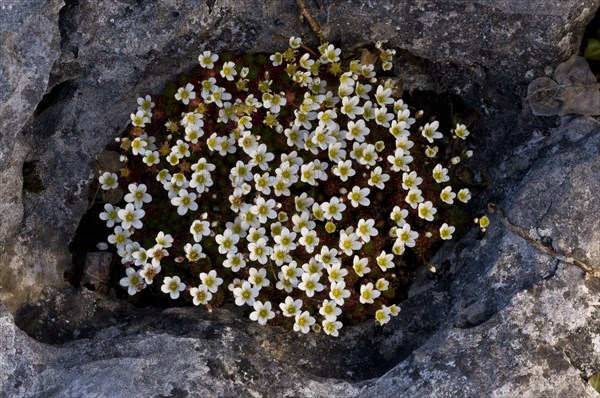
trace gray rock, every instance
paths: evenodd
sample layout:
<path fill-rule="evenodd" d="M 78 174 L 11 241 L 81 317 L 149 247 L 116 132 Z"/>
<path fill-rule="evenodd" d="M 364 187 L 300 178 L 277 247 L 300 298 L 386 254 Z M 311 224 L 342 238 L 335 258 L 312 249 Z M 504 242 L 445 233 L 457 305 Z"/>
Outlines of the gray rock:
<path fill-rule="evenodd" d="M 86 207 L 100 152 L 126 125 L 137 95 L 155 92 L 170 78 L 192 67 L 198 50 L 271 51 L 285 46 L 273 34 L 312 36 L 297 19 L 294 2 L 228 1 L 189 2 L 178 0 L 155 2 L 29 0 L 13 4 L 10 12 L 0 11 L 0 166 L 0 297 L 5 307 L 0 308 L 0 396 L 196 396 L 347 396 L 596 396 L 584 381 L 600 369 L 600 333 L 597 307 L 600 291 L 598 281 L 584 281 L 582 271 L 542 254 L 495 221 L 483 240 L 473 231 L 461 241 L 445 246 L 435 260 L 442 266 L 435 280 L 423 277 L 395 320 L 381 329 L 370 323 L 346 331 L 343 338 L 299 337 L 275 328 L 260 328 L 223 309 L 210 314 L 197 309 L 141 310 L 82 289 L 71 288 L 62 277 L 72 260 L 68 247 Z M 541 75 L 551 76 L 556 65 L 576 52 L 585 26 L 599 7 L 597 1 L 481 1 L 469 2 L 421 0 L 394 5 L 376 0 L 357 3 L 324 2 L 324 10 L 313 9 L 328 38 L 340 41 L 345 49 L 382 39 L 398 50 L 399 71 L 409 92 L 427 90 L 459 96 L 465 109 L 476 116 L 477 161 L 494 182 L 485 195 L 496 198 L 510 220 L 559 251 L 600 267 L 600 226 L 593 216 L 600 211 L 597 193 L 600 137 L 596 119 L 567 118 L 555 129 L 556 119 L 534 119 L 523 105 L 528 82 Z"/>

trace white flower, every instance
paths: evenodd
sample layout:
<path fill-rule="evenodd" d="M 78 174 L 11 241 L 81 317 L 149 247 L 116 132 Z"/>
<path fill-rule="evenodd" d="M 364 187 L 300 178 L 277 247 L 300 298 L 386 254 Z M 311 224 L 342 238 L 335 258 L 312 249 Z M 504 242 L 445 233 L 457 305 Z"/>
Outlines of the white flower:
<path fill-rule="evenodd" d="M 230 174 L 230 179 L 233 183 L 238 184 L 245 181 L 252 181 L 253 177 L 252 170 L 252 164 L 245 164 L 242 160 L 238 160 L 235 166 L 231 169 Z"/>
<path fill-rule="evenodd" d="M 464 140 L 465 140 L 468 135 L 470 134 L 468 130 L 467 129 L 466 125 L 462 124 L 457 124 L 457 125 L 454 131 L 456 136 Z"/>
<path fill-rule="evenodd" d="M 148 146 L 148 141 L 147 141 L 141 137 L 136 137 L 131 143 L 131 149 L 133 154 L 136 155 L 145 155 L 146 151 L 146 147 Z"/>
<path fill-rule="evenodd" d="M 456 195 L 453 191 L 452 193 L 452 188 L 451 186 L 447 186 L 441 191 L 440 196 L 441 200 L 446 203 L 448 204 L 452 204 L 454 203 L 454 199 Z"/>
<path fill-rule="evenodd" d="M 457 193 L 457 199 L 464 203 L 466 203 L 471 199 L 471 195 L 469 190 L 466 188 L 462 189 Z"/>
<path fill-rule="evenodd" d="M 395 206 L 392 211 L 390 215 L 390 218 L 395 222 L 398 227 L 402 227 L 406 222 L 405 220 L 408 215 L 408 211 L 404 209 L 402 209 L 398 206 Z"/>
<path fill-rule="evenodd" d="M 154 265 L 150 263 L 148 263 L 144 265 L 144 267 L 140 272 L 140 276 L 144 278 L 146 283 L 149 285 L 153 283 L 153 281 L 156 276 L 161 270 L 161 266 L 159 265 Z"/>
<path fill-rule="evenodd" d="M 431 147 L 428 145 L 427 145 L 425 150 L 425 154 L 427 157 L 432 158 L 436 157 L 437 153 L 438 153 L 439 149 L 437 146 Z"/>
<path fill-rule="evenodd" d="M 390 316 L 391 312 L 390 312 L 389 308 L 384 305 L 381 309 L 377 310 L 375 314 L 375 319 L 381 324 L 379 325 L 383 325 L 389 322 L 391 318 Z"/>
<path fill-rule="evenodd" d="M 310 220 L 310 213 L 308 210 L 302 212 L 299 214 L 294 214 L 292 217 L 292 222 L 294 226 L 293 229 L 296 232 L 301 232 L 303 228 L 307 228 L 308 230 L 312 230 L 315 228 L 316 224 L 314 221 Z M 320 208 L 317 203 L 313 204 L 313 208 L 318 208 L 320 211 Z"/>
<path fill-rule="evenodd" d="M 266 264 L 268 256 L 272 255 L 272 248 L 268 247 L 265 239 L 262 238 L 254 242 L 248 244 L 249 258 L 253 261 L 257 261 L 261 264 Z"/>
<path fill-rule="evenodd" d="M 292 36 L 289 40 L 289 45 L 292 49 L 296 49 L 299 48 L 302 42 L 302 40 L 301 38 Z"/>
<path fill-rule="evenodd" d="M 152 260 L 152 264 L 155 266 L 160 266 L 161 260 L 165 257 L 169 255 L 168 251 L 158 244 L 148 250 L 147 253 L 148 257 L 153 259 Z"/>
<path fill-rule="evenodd" d="M 255 205 L 250 208 L 250 210 L 253 214 L 257 215 L 260 223 L 263 224 L 267 222 L 267 219 L 273 219 L 277 217 L 277 213 L 274 209 L 277 203 L 274 199 L 265 200 L 261 195 L 255 199 Z"/>
<path fill-rule="evenodd" d="M 335 163 L 338 163 L 344 160 L 346 156 L 346 151 L 342 148 L 342 144 L 341 142 L 337 142 L 335 143 L 330 145 L 328 149 L 328 156 L 331 161 Z"/>
<path fill-rule="evenodd" d="M 140 110 L 135 113 L 136 114 L 132 113 L 130 114 L 131 122 L 133 126 L 140 127 L 145 127 L 145 123 L 150 123 L 150 117 L 148 113 L 144 111 Z"/>
<path fill-rule="evenodd" d="M 104 206 L 104 212 L 100 213 L 99 218 L 102 220 L 107 222 L 106 224 L 108 228 L 112 228 L 115 224 L 121 221 L 118 215 L 119 207 L 115 208 L 112 204 L 108 203 L 107 202 Z"/>
<path fill-rule="evenodd" d="M 156 180 L 159 182 L 163 183 L 163 184 L 171 180 L 172 177 L 167 169 L 163 169 L 159 171 L 156 177 Z"/>
<path fill-rule="evenodd" d="M 295 196 L 294 200 L 296 211 L 301 212 L 307 211 L 313 204 L 314 203 L 314 199 L 312 197 L 308 197 L 305 191 L 299 196 Z"/>
<path fill-rule="evenodd" d="M 393 104 L 395 100 L 391 97 L 392 93 L 392 90 L 381 85 L 379 85 L 376 91 L 375 98 L 379 105 L 383 106 Z"/>
<path fill-rule="evenodd" d="M 282 106 L 286 105 L 287 101 L 284 96 L 277 94 L 272 95 L 268 93 L 264 93 L 262 98 L 263 102 L 263 107 L 267 109 L 274 114 L 278 114 L 280 111 Z"/>
<path fill-rule="evenodd" d="M 296 232 L 291 232 L 288 228 L 284 227 L 278 235 L 274 237 L 274 242 L 280 245 L 289 251 L 293 251 L 296 247 L 295 240 L 296 236 Z"/>
<path fill-rule="evenodd" d="M 245 304 L 250 305 L 254 305 L 255 299 L 259 295 L 259 290 L 257 287 L 253 287 L 248 281 L 244 281 L 240 287 L 236 287 L 233 292 L 235 299 L 235 304 L 238 306 L 242 306 Z"/>
<path fill-rule="evenodd" d="M 377 280 L 375 284 L 375 288 L 381 292 L 386 291 L 389 289 L 389 280 L 388 282 L 385 278 L 381 278 Z"/>
<path fill-rule="evenodd" d="M 277 52 L 273 54 L 268 58 L 272 61 L 273 66 L 276 67 L 282 64 L 283 62 L 283 54 Z"/>
<path fill-rule="evenodd" d="M 295 316 L 299 313 L 302 306 L 302 300 L 298 299 L 294 301 L 293 297 L 287 296 L 284 302 L 279 304 L 281 311 L 282 309 L 282 314 L 286 317 L 291 317 Z"/>
<path fill-rule="evenodd" d="M 440 234 L 440 238 L 444 240 L 448 240 L 452 239 L 452 235 L 455 231 L 455 227 L 451 226 L 450 226 L 446 223 L 444 223 L 440 228 L 439 230 Z"/>
<path fill-rule="evenodd" d="M 145 97 L 139 97 L 137 100 L 138 107 L 137 110 L 140 111 L 147 113 L 151 113 L 152 109 L 155 105 L 150 95 L 146 95 Z M 458 125 L 457 128 L 458 130 Z"/>
<path fill-rule="evenodd" d="M 361 257 L 355 255 L 353 259 L 353 268 L 355 272 L 359 277 L 363 277 L 364 275 L 369 273 L 371 271 L 370 267 L 367 266 L 368 262 L 368 258 L 359 258 Z"/>
<path fill-rule="evenodd" d="M 435 139 L 439 139 L 443 137 L 441 133 L 437 131 L 438 126 L 439 128 L 439 122 L 437 121 L 433 121 L 435 122 L 425 124 L 425 125 L 422 130 L 422 136 L 426 138 L 429 143 L 433 143 Z"/>
<path fill-rule="evenodd" d="M 239 235 L 233 233 L 233 231 L 229 229 L 225 229 L 225 231 L 221 234 L 216 235 L 215 240 L 219 245 L 218 250 L 220 254 L 225 254 L 230 252 L 234 253 L 238 251 L 236 245 L 239 241 Z"/>
<path fill-rule="evenodd" d="M 305 334 L 309 332 L 311 326 L 315 324 L 316 321 L 314 317 L 310 316 L 309 311 L 305 311 L 300 314 L 296 314 L 295 318 L 295 322 L 293 326 L 293 331 L 301 332 Z"/>
<path fill-rule="evenodd" d="M 322 264 L 318 261 L 317 261 L 315 257 L 311 257 L 308 262 L 302 265 L 302 269 L 303 269 L 305 273 L 312 275 L 318 275 L 319 279 L 323 274 L 322 269 L 323 271 L 323 264 Z"/>
<path fill-rule="evenodd" d="M 249 243 L 258 241 L 258 239 L 265 238 L 266 231 L 265 228 L 261 227 L 257 228 L 251 227 L 249 230 L 246 238 Z"/>
<path fill-rule="evenodd" d="M 305 294 L 309 297 L 313 297 L 315 292 L 319 292 L 323 290 L 324 286 L 319 282 L 320 276 L 319 274 L 310 274 L 306 272 L 303 273 L 301 279 L 303 280 L 298 285 L 298 289 L 305 291 Z"/>
<path fill-rule="evenodd" d="M 381 270 L 385 272 L 388 268 L 391 268 L 395 266 L 394 262 L 393 261 L 393 256 L 392 254 L 388 254 L 384 251 L 382 251 L 376 259 L 377 264 L 381 269 Z"/>
<path fill-rule="evenodd" d="M 253 150 L 251 150 L 249 154 L 252 159 L 253 163 L 258 166 L 261 170 L 265 171 L 269 169 L 268 163 L 274 159 L 274 155 L 267 151 L 267 146 L 264 144 L 260 144 Z"/>
<path fill-rule="evenodd" d="M 201 97 L 206 100 L 210 97 L 212 93 L 216 91 L 218 87 L 216 85 L 216 80 L 214 77 L 210 77 L 210 78 L 201 82 L 202 91 L 201 92 Z"/>
<path fill-rule="evenodd" d="M 233 81 L 235 76 L 237 75 L 237 72 L 235 68 L 236 66 L 234 62 L 229 61 L 224 63 L 220 72 L 220 75 L 224 78 L 225 78 L 229 81 Z"/>
<path fill-rule="evenodd" d="M 448 169 L 444 168 L 441 164 L 437 164 L 434 168 L 432 172 L 432 175 L 436 182 L 439 183 L 446 182 L 450 179 L 448 175 Z"/>
<path fill-rule="evenodd" d="M 355 93 L 361 98 L 367 100 L 369 99 L 369 93 L 371 92 L 372 86 L 369 84 L 365 84 L 357 83 L 355 87 Z M 364 106 L 363 109 L 364 111 Z"/>
<path fill-rule="evenodd" d="M 211 270 L 207 273 L 203 272 L 199 274 L 203 287 L 204 285 L 208 290 L 209 292 L 214 293 L 218 292 L 218 287 L 223 283 L 223 279 L 218 277 L 215 270 Z"/>
<path fill-rule="evenodd" d="M 327 320 L 331 321 L 335 321 L 337 317 L 342 313 L 341 309 L 336 305 L 335 301 L 330 301 L 326 299 L 322 303 L 321 307 L 318 312 Z"/>
<path fill-rule="evenodd" d="M 330 288 L 329 297 L 336 302 L 337 305 L 342 306 L 347 298 L 350 297 L 351 294 L 349 290 L 345 289 L 346 285 L 344 281 L 337 282 L 332 282 Z"/>
<path fill-rule="evenodd" d="M 369 283 L 365 285 L 361 285 L 359 299 L 360 303 L 365 304 L 373 304 L 374 300 L 374 299 L 378 298 L 381 294 L 381 292 L 377 290 L 374 289 L 373 283 L 369 282 Z"/>
<path fill-rule="evenodd" d="M 151 195 L 147 193 L 147 186 L 144 184 L 137 184 L 133 183 L 128 185 L 129 193 L 124 196 L 124 200 L 129 203 L 133 203 L 133 204 L 137 210 L 142 207 L 144 203 L 151 203 L 152 199 Z"/>
<path fill-rule="evenodd" d="M 353 251 L 360 250 L 362 245 L 358 239 L 358 237 L 354 232 L 349 233 L 344 230 L 340 231 L 339 246 L 342 251 L 348 256 L 352 255 Z"/>
<path fill-rule="evenodd" d="M 402 185 L 403 189 L 408 190 L 412 190 L 417 189 L 419 185 L 423 182 L 423 179 L 417 175 L 418 174 L 414 171 L 409 172 L 411 173 L 404 172 L 402 178 Z"/>
<path fill-rule="evenodd" d="M 334 219 L 335 220 L 341 220 L 343 211 L 346 209 L 346 205 L 340 201 L 337 197 L 332 197 L 329 202 L 326 202 L 320 205 L 324 213 L 324 217 L 328 220 Z"/>
<path fill-rule="evenodd" d="M 374 227 L 375 223 L 375 219 L 368 219 L 366 220 L 361 218 L 358 223 L 356 231 L 356 235 L 360 238 L 366 243 L 370 242 L 371 237 L 377 236 L 379 231 Z"/>
<path fill-rule="evenodd" d="M 424 198 L 422 196 L 421 190 L 417 188 L 414 189 L 409 191 L 405 199 L 406 202 L 414 209 L 416 209 L 419 203 L 423 202 Z"/>
<path fill-rule="evenodd" d="M 99 177 L 99 181 L 101 185 L 101 188 L 104 190 L 116 189 L 118 186 L 118 177 L 115 173 L 105 172 Z"/>
<path fill-rule="evenodd" d="M 208 103 L 215 103 L 219 108 L 224 106 L 223 105 L 223 101 L 227 101 L 231 99 L 232 97 L 231 93 L 226 92 L 224 88 L 222 87 L 217 87 L 206 99 L 207 104 Z"/>
<path fill-rule="evenodd" d="M 370 130 L 365 124 L 365 120 L 359 119 L 356 123 L 350 120 L 347 125 L 348 131 L 345 137 L 348 140 L 354 140 L 361 143 L 365 141 L 365 137 L 369 134 Z"/>
<path fill-rule="evenodd" d="M 223 262 L 223 266 L 227 268 L 232 268 L 230 269 L 234 272 L 238 272 L 238 271 L 246 266 L 246 263 L 243 257 L 242 253 L 236 253 L 228 252 L 227 255 L 227 259 Z"/>
<path fill-rule="evenodd" d="M 209 69 L 213 69 L 214 68 L 214 64 L 218 59 L 219 58 L 217 54 L 214 54 L 210 51 L 204 51 L 203 53 L 199 55 L 198 59 L 200 64 L 203 68 Z"/>
<path fill-rule="evenodd" d="M 387 128 L 388 127 L 390 127 L 390 123 L 394 118 L 394 114 L 392 113 L 387 113 L 387 107 L 383 106 L 379 108 L 375 108 L 374 112 L 375 116 L 375 120 L 377 124 Z M 363 111 L 364 113 L 364 108 Z"/>
<path fill-rule="evenodd" d="M 397 238 L 399 239 L 402 244 L 408 247 L 414 247 L 416 240 L 419 236 L 418 232 L 411 230 L 410 224 L 405 224 L 402 228 L 398 228 L 396 231 Z"/>
<path fill-rule="evenodd" d="M 212 293 L 208 291 L 206 286 L 204 285 L 200 285 L 200 286 L 190 289 L 190 293 L 193 298 L 193 304 L 197 306 L 201 304 L 206 305 L 212 298 Z"/>
<path fill-rule="evenodd" d="M 124 229 L 120 226 L 116 226 L 114 229 L 114 233 L 107 237 L 108 242 L 114 245 L 118 248 L 124 248 L 130 242 L 129 238 L 131 234 L 128 229 Z"/>
<path fill-rule="evenodd" d="M 256 191 L 265 195 L 269 195 L 271 192 L 270 186 L 271 187 L 274 180 L 268 172 L 261 175 L 257 174 L 254 175 L 253 178 L 255 182 L 255 187 Z"/>
<path fill-rule="evenodd" d="M 297 127 L 296 132 L 298 132 L 298 129 L 302 127 L 303 128 L 308 130 L 312 129 L 312 125 L 311 120 L 315 120 L 317 116 L 317 112 L 303 112 L 299 109 L 294 111 L 295 118 L 293 127 Z M 287 132 L 285 136 L 288 136 Z"/>
<path fill-rule="evenodd" d="M 177 299 L 179 296 L 181 291 L 185 290 L 186 286 L 180 279 L 177 275 L 172 277 L 165 277 L 163 283 L 161 287 L 161 291 L 170 295 L 171 299 Z"/>
<path fill-rule="evenodd" d="M 408 171 L 408 165 L 413 161 L 413 157 L 411 155 L 405 154 L 401 148 L 397 148 L 395 151 L 394 156 L 388 156 L 387 159 L 392 165 L 392 170 L 397 172 L 402 171 Z"/>
<path fill-rule="evenodd" d="M 437 212 L 437 210 L 433 205 L 431 201 L 427 201 L 418 205 L 418 216 L 423 219 L 427 221 L 433 221 L 433 217 Z"/>
<path fill-rule="evenodd" d="M 383 189 L 385 188 L 385 184 L 390 178 L 389 174 L 385 174 L 380 166 L 378 166 L 373 170 L 372 170 L 368 181 L 368 185 L 377 187 L 379 189 Z"/>
<path fill-rule="evenodd" d="M 128 275 L 120 280 L 119 284 L 124 287 L 127 287 L 128 294 L 132 296 L 140 289 L 144 287 L 144 283 L 140 275 L 138 270 L 137 272 L 133 267 L 126 268 L 126 275 Z"/>
<path fill-rule="evenodd" d="M 332 264 L 328 264 L 327 266 L 328 278 L 330 283 L 343 281 L 345 276 L 347 276 L 348 272 L 348 270 L 342 267 L 341 263 L 336 263 Z"/>
<path fill-rule="evenodd" d="M 198 244 L 192 244 L 188 243 L 184 246 L 184 250 L 186 254 L 186 258 L 191 262 L 195 262 L 199 260 L 202 256 L 202 246 Z"/>
<path fill-rule="evenodd" d="M 307 253 L 311 253 L 314 252 L 315 248 L 319 243 L 320 240 L 317 234 L 314 230 L 304 227 L 300 230 L 301 236 L 299 240 L 300 245 L 304 246 Z"/>
<path fill-rule="evenodd" d="M 198 204 L 195 202 L 196 198 L 196 194 L 192 192 L 193 193 L 188 193 L 186 189 L 182 189 L 178 192 L 178 196 L 171 199 L 171 204 L 177 207 L 177 213 L 181 216 L 185 215 L 188 210 L 194 211 L 198 209 Z"/>
<path fill-rule="evenodd" d="M 326 266 L 332 265 L 341 262 L 337 257 L 338 251 L 334 248 L 330 248 L 326 246 L 322 246 L 320 253 L 315 256 L 316 260 Z"/>
<path fill-rule="evenodd" d="M 370 202 L 368 196 L 370 192 L 370 188 L 361 188 L 358 186 L 354 186 L 348 194 L 348 198 L 349 198 L 353 207 L 364 206 L 369 206 Z"/>
<path fill-rule="evenodd" d="M 152 166 L 160 163 L 159 152 L 157 151 L 153 151 L 147 150 L 144 155 L 143 159 L 142 159 L 145 164 L 151 167 Z"/>
<path fill-rule="evenodd" d="M 158 245 L 162 248 L 169 248 L 171 247 L 174 240 L 172 236 L 170 234 L 166 234 L 162 231 L 160 231 L 157 235 L 155 239 L 157 245 Z"/>
<path fill-rule="evenodd" d="M 258 270 L 252 266 L 249 271 L 248 279 L 250 283 L 260 290 L 263 287 L 269 286 L 270 282 L 266 275 L 266 269 L 262 268 Z"/>
<path fill-rule="evenodd" d="M 128 203 L 125 208 L 118 211 L 118 217 L 122 220 L 121 225 L 124 230 L 126 230 L 130 228 L 141 229 L 143 225 L 141 221 L 145 214 L 145 211 L 140 209 L 136 209 L 132 203 Z"/>
<path fill-rule="evenodd" d="M 322 322 L 323 331 L 328 335 L 335 337 L 339 336 L 339 331 L 342 327 L 342 322 L 338 321 L 332 321 L 325 319 Z"/>
<path fill-rule="evenodd" d="M 195 172 L 191 175 L 191 179 L 189 183 L 189 187 L 194 189 L 200 194 L 204 193 L 209 187 L 213 186 L 213 181 L 210 172 L 204 170 L 199 172 Z"/>
<path fill-rule="evenodd" d="M 186 83 L 188 84 L 184 87 L 180 87 L 175 95 L 175 99 L 176 99 L 182 102 L 183 104 L 188 105 L 190 100 L 196 98 L 196 95 L 194 91 L 194 86 L 190 83 Z"/>
<path fill-rule="evenodd" d="M 193 236 L 194 242 L 200 242 L 204 236 L 208 236 L 210 233 L 210 225 L 208 221 L 195 220 L 192 224 L 190 228 L 190 232 Z"/>
<path fill-rule="evenodd" d="M 399 122 L 395 120 L 393 120 L 389 128 L 389 132 L 397 139 L 395 140 L 403 139 L 407 139 L 410 134 L 411 133 L 407 130 L 408 126 L 405 122 Z"/>
<path fill-rule="evenodd" d="M 374 145 L 370 144 L 366 144 L 368 145 L 365 145 L 362 152 L 362 156 L 357 159 L 360 164 L 371 166 L 375 166 L 376 162 L 378 158 L 378 155 Z"/>
<path fill-rule="evenodd" d="M 204 126 L 203 115 L 195 112 L 189 112 L 184 114 L 183 118 L 181 120 L 180 124 L 186 128 L 186 130 L 196 128 L 200 128 Z"/>
<path fill-rule="evenodd" d="M 341 181 L 347 181 L 349 177 L 355 176 L 356 172 L 352 167 L 352 163 L 351 160 L 344 160 L 346 161 L 341 161 L 335 166 L 332 169 L 333 174 L 339 177 Z"/>
<path fill-rule="evenodd" d="M 272 307 L 270 302 L 266 301 L 264 304 L 260 301 L 255 301 L 253 305 L 254 310 L 249 316 L 250 319 L 254 321 L 258 321 L 258 324 L 265 325 L 267 321 L 275 317 L 275 313 L 271 309 Z"/>
<path fill-rule="evenodd" d="M 303 274 L 303 270 L 297 267 L 297 262 L 293 261 L 288 264 L 283 266 L 282 266 L 281 270 L 283 279 L 288 280 L 295 286 L 296 286 L 298 282 L 298 278 Z"/>
<path fill-rule="evenodd" d="M 361 115 L 363 112 L 362 108 L 358 105 L 360 97 L 356 96 L 351 97 L 342 97 L 342 105 L 340 110 L 342 114 L 346 115 L 349 118 L 353 120 L 356 118 L 356 115 Z"/>

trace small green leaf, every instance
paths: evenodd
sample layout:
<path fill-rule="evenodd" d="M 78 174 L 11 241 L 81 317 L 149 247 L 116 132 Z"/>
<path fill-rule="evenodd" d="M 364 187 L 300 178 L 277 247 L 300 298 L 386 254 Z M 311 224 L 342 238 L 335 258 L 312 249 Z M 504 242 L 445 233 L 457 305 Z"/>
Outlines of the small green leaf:
<path fill-rule="evenodd" d="M 600 372 L 595 374 L 588 380 L 588 382 L 596 391 L 600 393 Z"/>
<path fill-rule="evenodd" d="M 584 52 L 584 57 L 587 59 L 600 61 L 600 40 L 591 38 L 589 39 L 588 40 L 587 45 Z"/>

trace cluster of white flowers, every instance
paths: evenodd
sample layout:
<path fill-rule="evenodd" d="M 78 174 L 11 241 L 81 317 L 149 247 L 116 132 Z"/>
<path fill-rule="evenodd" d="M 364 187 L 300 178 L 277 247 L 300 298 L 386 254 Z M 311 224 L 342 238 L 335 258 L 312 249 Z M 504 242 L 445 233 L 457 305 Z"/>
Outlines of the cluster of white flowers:
<path fill-rule="evenodd" d="M 179 88 L 174 96 L 185 108 L 178 122 L 168 121 L 158 137 L 148 133 L 155 105 L 150 96 L 138 99 L 138 110 L 131 114 L 131 123 L 138 131 L 128 139 L 128 157 L 140 157 L 168 198 L 167 202 L 178 215 L 190 220 L 189 230 L 176 231 L 165 225 L 157 231 L 151 248 L 140 245 L 145 208 L 154 202 L 146 184 L 129 183 L 123 209 L 107 203 L 99 217 L 114 231 L 108 238 L 126 266 L 126 275 L 120 282 L 132 296 L 162 277 L 161 291 L 176 300 L 187 289 L 195 305 L 208 305 L 227 279 L 236 305 L 251 307 L 250 319 L 264 325 L 278 315 L 293 320 L 294 331 L 323 330 L 327 335 L 337 336 L 342 325 L 341 317 L 346 301 L 372 307 L 390 288 L 397 259 L 421 240 L 431 239 L 431 233 L 421 235 L 414 226 L 418 223 L 437 223 L 437 239 L 450 240 L 456 228 L 440 218 L 434 202 L 447 207 L 470 201 L 470 190 L 449 185 L 452 167 L 462 159 L 460 155 L 447 164 L 434 162 L 439 148 L 429 146 L 444 139 L 438 121 L 430 121 L 414 132 L 417 120 L 403 101 L 392 97 L 392 83 L 376 79 L 375 66 L 354 60 L 342 69 L 339 49 L 329 44 L 322 45 L 316 58 L 300 50 L 301 39 L 291 37 L 287 51 L 271 55 L 268 66 L 290 79 L 289 88 L 273 83 L 274 75 L 265 72 L 252 87 L 248 80 L 250 70 L 205 50 L 198 58 L 205 78 Z M 214 267 L 199 274 L 199 284 L 189 288 L 193 281 L 182 281 L 181 276 L 160 274 L 167 261 L 199 263 L 208 255 Z M 398 305 L 381 305 L 369 311 L 382 326 L 400 311 Z M 372 201 L 382 192 L 393 208 L 384 221 L 368 216 L 380 213 L 379 204 Z M 117 174 L 105 172 L 99 178 L 103 190 L 115 189 L 120 183 Z M 378 46 L 383 70 L 391 70 L 394 52 Z M 374 239 L 389 241 L 389 246 L 373 255 L 364 248 Z M 229 207 L 231 219 L 210 219 L 213 206 Z M 465 125 L 457 125 L 452 138 L 464 140 L 469 134 Z M 274 291 L 285 292 L 283 301 L 273 304 L 270 300 Z M 208 193 L 218 189 L 220 193 L 229 190 L 228 196 L 215 198 Z M 413 169 L 423 158 L 429 161 L 429 168 Z M 199 210 L 205 201 L 213 201 L 208 210 Z M 205 251 L 209 240 L 217 252 Z M 328 81 L 322 76 L 335 77 L 335 81 Z"/>

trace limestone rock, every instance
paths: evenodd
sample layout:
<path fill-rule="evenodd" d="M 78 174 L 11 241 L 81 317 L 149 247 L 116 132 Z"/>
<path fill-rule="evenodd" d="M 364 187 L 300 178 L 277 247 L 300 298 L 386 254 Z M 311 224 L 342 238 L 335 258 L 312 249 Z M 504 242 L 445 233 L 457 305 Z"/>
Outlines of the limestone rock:
<path fill-rule="evenodd" d="M 426 275 L 402 306 L 401 315 L 383 329 L 369 323 L 347 331 L 342 339 L 325 339 L 320 336 L 301 337 L 244 322 L 225 309 L 210 315 L 198 309 L 141 310 L 65 283 L 63 274 L 72 261 L 68 246 L 87 207 L 89 184 L 96 176 L 98 156 L 126 125 L 137 95 L 158 92 L 167 80 L 191 67 L 199 50 L 272 51 L 284 47 L 273 35 L 312 35 L 297 18 L 294 1 L 266 2 L 257 0 L 159 1 L 26 0 L 0 11 L 0 259 L 0 327 L 0 396 L 195 396 L 200 392 L 220 396 L 483 396 L 595 396 L 582 380 L 599 370 L 598 281 L 584 281 L 581 271 L 541 254 L 495 222 L 484 239 L 478 239 L 477 230 L 438 253 L 440 272 L 431 281 Z M 557 250 L 600 266 L 600 227 L 590 214 L 598 214 L 597 179 L 599 137 L 595 119 L 564 119 L 564 126 L 552 130 L 557 120 L 533 118 L 523 106 L 527 84 L 536 76 L 550 76 L 557 64 L 576 52 L 583 30 L 599 6 L 596 0 L 473 1 L 425 0 L 398 2 L 374 0 L 355 3 L 325 1 L 323 10 L 313 10 L 326 36 L 346 49 L 383 39 L 398 50 L 398 70 L 407 91 L 445 92 L 458 96 L 478 121 L 475 139 L 480 166 L 488 171 L 494 183 L 485 194 L 495 199 L 511 219 Z"/>

